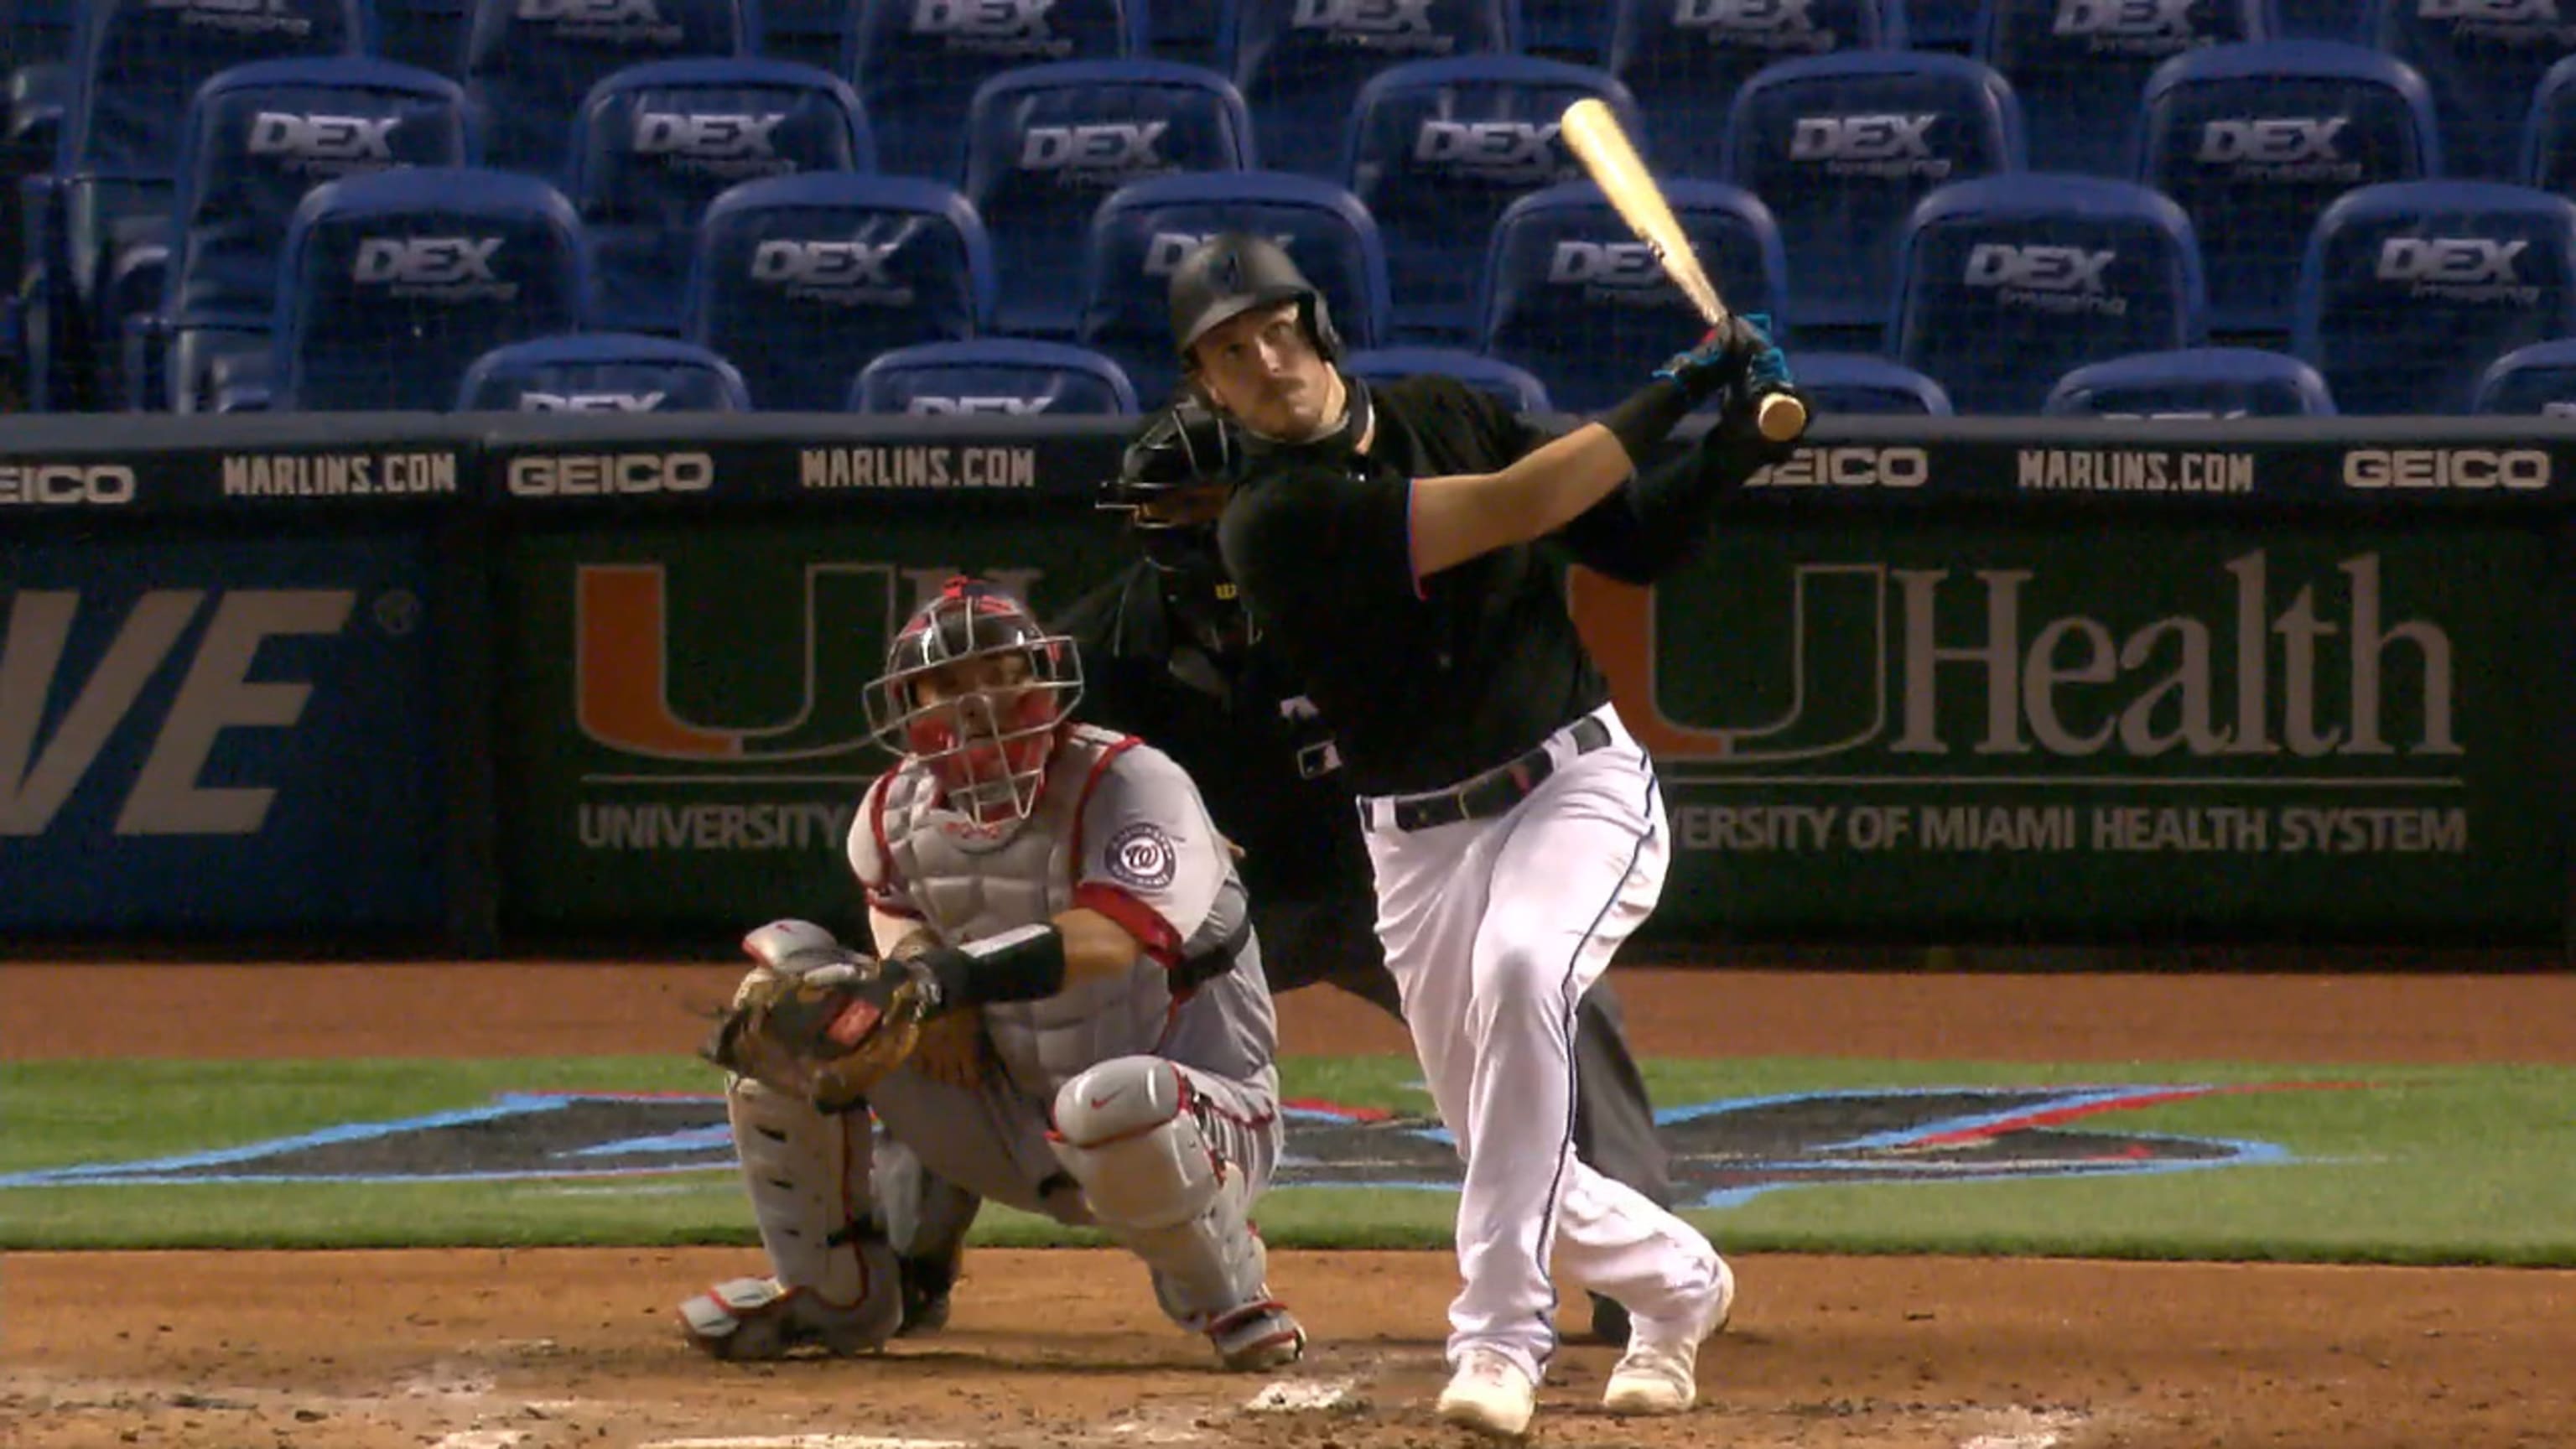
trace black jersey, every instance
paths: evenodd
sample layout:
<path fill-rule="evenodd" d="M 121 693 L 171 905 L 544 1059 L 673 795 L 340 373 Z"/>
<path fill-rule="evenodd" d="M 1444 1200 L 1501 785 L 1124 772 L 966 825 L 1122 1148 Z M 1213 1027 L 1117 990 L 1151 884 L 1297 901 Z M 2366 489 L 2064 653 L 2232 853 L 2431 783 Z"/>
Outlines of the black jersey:
<path fill-rule="evenodd" d="M 1547 440 L 1496 400 L 1447 377 L 1425 376 L 1373 387 L 1374 433 L 1366 453 L 1291 447 L 1264 448 L 1248 461 L 1219 527 L 1224 560 L 1266 638 L 1333 725 L 1355 791 L 1370 796 L 1440 789 L 1509 760 L 1607 700 L 1608 690 L 1565 609 L 1565 565 L 1578 561 L 1621 579 L 1644 583 L 1688 553 L 1698 526 L 1649 517 L 1648 494 L 1623 487 L 1541 545 L 1515 544 L 1418 580 L 1413 574 L 1409 533 L 1412 478 L 1496 471 Z"/>

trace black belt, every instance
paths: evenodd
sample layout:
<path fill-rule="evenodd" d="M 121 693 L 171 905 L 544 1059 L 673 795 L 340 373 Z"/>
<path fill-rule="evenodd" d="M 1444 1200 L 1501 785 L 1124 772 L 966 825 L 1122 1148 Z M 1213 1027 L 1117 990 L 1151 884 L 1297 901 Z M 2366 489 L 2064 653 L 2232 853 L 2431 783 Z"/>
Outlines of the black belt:
<path fill-rule="evenodd" d="M 1481 773 L 1450 789 L 1395 798 L 1389 802 L 1395 828 L 1408 832 L 1501 815 L 1523 800 L 1558 767 L 1544 744 L 1507 763 Z M 1602 748 L 1612 741 L 1608 728 L 1597 716 L 1587 714 L 1577 719 L 1567 730 L 1577 756 Z M 1364 821 L 1368 806 L 1362 803 Z"/>

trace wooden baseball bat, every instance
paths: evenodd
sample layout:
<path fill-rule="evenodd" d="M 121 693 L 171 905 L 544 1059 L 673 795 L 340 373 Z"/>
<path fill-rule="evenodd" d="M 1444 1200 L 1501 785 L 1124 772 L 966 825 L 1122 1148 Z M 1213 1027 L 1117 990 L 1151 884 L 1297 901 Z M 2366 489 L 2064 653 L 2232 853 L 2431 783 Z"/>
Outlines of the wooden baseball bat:
<path fill-rule="evenodd" d="M 1561 117 L 1562 138 L 1633 232 L 1649 248 L 1663 270 L 1711 327 L 1723 326 L 1731 315 L 1701 264 L 1662 191 L 1607 103 L 1589 96 L 1570 104 Z M 1757 402 L 1756 426 L 1767 440 L 1784 443 L 1803 434 L 1808 422 L 1807 408 L 1792 394 L 1772 390 Z"/>

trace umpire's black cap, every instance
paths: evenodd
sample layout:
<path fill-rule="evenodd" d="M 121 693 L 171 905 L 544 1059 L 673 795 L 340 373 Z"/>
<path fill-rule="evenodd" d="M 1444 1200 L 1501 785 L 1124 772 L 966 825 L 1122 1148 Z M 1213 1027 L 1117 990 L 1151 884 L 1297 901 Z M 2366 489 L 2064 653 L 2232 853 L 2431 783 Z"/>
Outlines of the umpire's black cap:
<path fill-rule="evenodd" d="M 1299 301 L 1316 349 L 1328 361 L 1338 360 L 1341 348 L 1323 294 L 1306 278 L 1282 246 L 1268 238 L 1241 232 L 1226 232 L 1209 238 L 1187 252 L 1175 267 L 1169 286 L 1170 319 L 1176 350 L 1186 363 L 1196 342 L 1209 331 L 1243 312 L 1285 301 Z"/>

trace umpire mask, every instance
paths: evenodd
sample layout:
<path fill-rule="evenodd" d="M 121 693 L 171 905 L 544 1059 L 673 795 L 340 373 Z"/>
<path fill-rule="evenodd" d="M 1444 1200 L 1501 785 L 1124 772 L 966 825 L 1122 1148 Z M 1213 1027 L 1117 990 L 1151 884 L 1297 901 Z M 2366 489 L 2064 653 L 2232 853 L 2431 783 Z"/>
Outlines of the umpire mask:
<path fill-rule="evenodd" d="M 1046 632 L 1022 603 L 989 583 L 961 577 L 949 580 L 940 594 L 910 617 L 889 648 L 884 671 L 867 687 L 866 702 L 870 726 L 879 745 L 929 770 L 944 803 L 987 830 L 1014 826 L 1033 812 L 1058 744 L 1084 685 L 1075 641 Z"/>
<path fill-rule="evenodd" d="M 1125 450 L 1119 475 L 1104 485 L 1099 507 L 1124 513 L 1159 578 L 1164 600 L 1203 647 L 1223 652 L 1249 642 L 1250 629 L 1235 588 L 1225 569 L 1217 539 L 1218 521 L 1234 484 L 1240 430 L 1196 398 L 1185 398 L 1154 417 Z"/>

